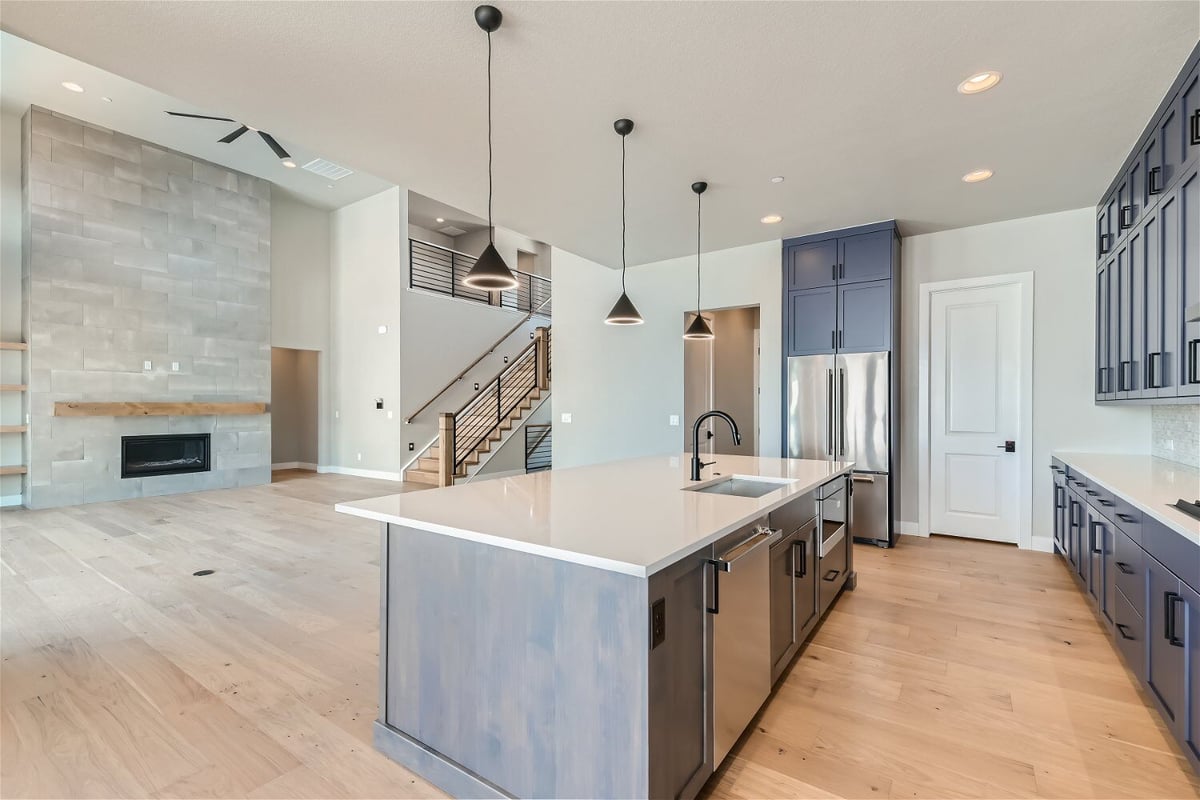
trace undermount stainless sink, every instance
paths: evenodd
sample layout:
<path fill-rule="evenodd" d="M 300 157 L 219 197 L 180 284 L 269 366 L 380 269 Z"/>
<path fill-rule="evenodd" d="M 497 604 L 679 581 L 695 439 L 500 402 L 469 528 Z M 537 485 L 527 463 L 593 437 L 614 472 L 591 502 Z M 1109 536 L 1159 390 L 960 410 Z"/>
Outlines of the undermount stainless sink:
<path fill-rule="evenodd" d="M 715 482 L 700 486 L 687 486 L 682 488 L 686 491 L 709 494 L 719 494 L 750 498 L 758 498 L 791 484 L 792 480 L 767 478 L 756 476 L 744 476 L 734 475 Z"/>

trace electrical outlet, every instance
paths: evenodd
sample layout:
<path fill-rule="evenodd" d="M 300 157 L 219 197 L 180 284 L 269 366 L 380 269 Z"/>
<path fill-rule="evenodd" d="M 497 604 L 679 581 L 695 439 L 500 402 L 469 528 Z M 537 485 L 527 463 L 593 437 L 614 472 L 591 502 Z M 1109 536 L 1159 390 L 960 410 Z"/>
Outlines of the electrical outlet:
<path fill-rule="evenodd" d="M 334 418 L 336 419 L 340 418 L 340 411 L 336 410 L 334 412 Z"/>
<path fill-rule="evenodd" d="M 651 639 L 650 648 L 653 649 L 664 642 L 666 637 L 665 598 L 660 598 L 655 600 L 651 607 L 651 618 L 650 622 L 651 634 Z"/>
<path fill-rule="evenodd" d="M 152 361 L 146 359 L 143 363 L 143 368 L 145 371 L 149 371 L 153 369 Z"/>
<path fill-rule="evenodd" d="M 561 423 L 572 423 L 572 413 L 566 412 L 561 414 Z"/>
<path fill-rule="evenodd" d="M 393 418 L 393 414 L 392 410 L 388 410 L 387 413 L 387 419 L 391 419 Z"/>
<path fill-rule="evenodd" d="M 178 372 L 180 368 L 180 363 L 178 362 L 172 362 L 171 364 L 171 368 L 173 372 Z"/>
<path fill-rule="evenodd" d="M 362 460 L 362 456 L 361 452 L 360 452 L 356 454 L 357 456 L 357 461 L 361 462 Z"/>
<path fill-rule="evenodd" d="M 388 331 L 388 327 L 385 325 L 378 326 L 377 331 L 380 334 L 386 334 Z"/>
<path fill-rule="evenodd" d="M 678 426 L 680 421 L 679 415 L 669 415 L 669 426 Z"/>
<path fill-rule="evenodd" d="M 1169 439 L 1164 442 L 1164 449 L 1170 451 L 1174 451 L 1174 443 L 1173 439 Z"/>

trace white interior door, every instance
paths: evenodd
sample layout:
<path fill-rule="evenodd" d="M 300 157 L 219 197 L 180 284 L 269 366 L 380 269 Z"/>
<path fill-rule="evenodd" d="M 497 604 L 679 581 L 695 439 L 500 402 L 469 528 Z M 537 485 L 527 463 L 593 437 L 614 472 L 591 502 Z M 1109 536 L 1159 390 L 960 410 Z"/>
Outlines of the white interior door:
<path fill-rule="evenodd" d="M 933 292 L 930 299 L 929 356 L 929 485 L 930 532 L 1017 543 L 1020 521 L 1020 460 L 1015 452 L 1006 452 L 1005 441 L 1014 441 L 1017 451 L 1032 443 L 1019 441 L 1021 398 L 1021 287 L 1017 283 Z"/>

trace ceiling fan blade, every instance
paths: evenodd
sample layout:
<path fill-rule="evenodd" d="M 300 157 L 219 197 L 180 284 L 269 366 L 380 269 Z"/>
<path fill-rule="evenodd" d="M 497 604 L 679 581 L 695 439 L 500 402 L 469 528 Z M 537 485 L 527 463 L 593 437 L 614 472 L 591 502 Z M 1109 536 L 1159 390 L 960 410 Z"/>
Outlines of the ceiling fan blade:
<path fill-rule="evenodd" d="M 231 143 L 249 130 L 247 126 L 243 125 L 218 141 L 222 143 Z"/>
<path fill-rule="evenodd" d="M 167 114 L 175 116 L 200 119 L 233 122 L 237 121 L 230 118 L 203 115 L 180 112 L 166 111 Z"/>
<path fill-rule="evenodd" d="M 281 159 L 286 159 L 290 157 L 287 151 L 283 149 L 281 145 L 276 141 L 274 137 L 267 133 L 259 130 L 259 134 L 262 138 L 274 152 L 277 157 Z"/>

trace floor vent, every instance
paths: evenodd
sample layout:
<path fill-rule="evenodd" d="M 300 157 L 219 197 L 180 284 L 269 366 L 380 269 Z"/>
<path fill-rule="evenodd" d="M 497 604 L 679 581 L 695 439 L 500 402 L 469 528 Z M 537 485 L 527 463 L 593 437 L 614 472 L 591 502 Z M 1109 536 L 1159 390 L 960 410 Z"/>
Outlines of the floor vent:
<path fill-rule="evenodd" d="M 322 158 L 317 158 L 303 165 L 304 169 L 331 180 L 337 181 L 349 175 L 353 174 L 353 171 Z"/>

